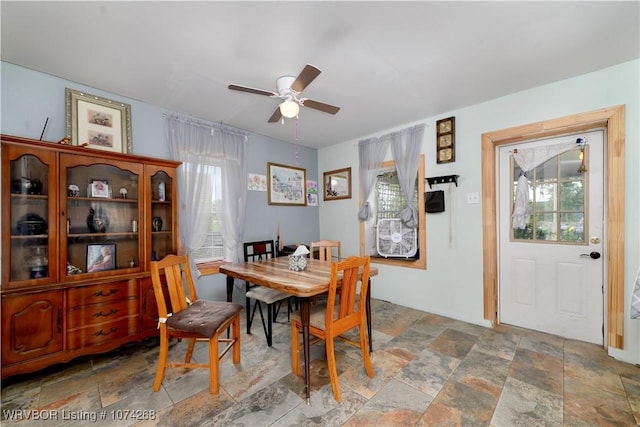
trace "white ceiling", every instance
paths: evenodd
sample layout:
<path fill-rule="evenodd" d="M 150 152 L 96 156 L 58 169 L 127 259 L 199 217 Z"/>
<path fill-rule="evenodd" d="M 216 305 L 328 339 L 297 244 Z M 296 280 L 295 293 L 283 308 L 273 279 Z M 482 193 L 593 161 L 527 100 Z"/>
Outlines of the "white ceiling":
<path fill-rule="evenodd" d="M 282 75 L 297 75 L 308 62 L 323 71 L 304 91 L 302 96 L 342 107 L 336 116 L 302 107 L 297 127 L 300 144 L 318 148 L 358 138 L 522 90 L 597 70 L 640 57 L 639 1 L 611 2 L 250 2 L 16 2 L 0 1 L 2 60 L 201 119 L 223 123 L 285 141 L 295 142 L 295 119 L 273 124 L 267 123 L 279 100 L 226 89 L 230 83 L 276 91 L 275 80 Z"/>

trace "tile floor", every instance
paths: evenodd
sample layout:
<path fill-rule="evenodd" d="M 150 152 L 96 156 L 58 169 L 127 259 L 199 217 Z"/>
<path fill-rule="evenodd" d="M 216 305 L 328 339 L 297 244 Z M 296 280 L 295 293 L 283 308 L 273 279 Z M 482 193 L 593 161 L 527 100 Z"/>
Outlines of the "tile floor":
<path fill-rule="evenodd" d="M 156 341 L 152 339 L 129 345 L 108 354 L 84 358 L 31 375 L 6 379 L 2 386 L 2 426 L 86 426 L 98 421 L 98 425 L 175 426 L 458 426 L 630 426 L 640 424 L 640 368 L 611 358 L 598 346 L 522 329 L 502 326 L 493 330 L 373 299 L 374 339 L 374 380 L 367 377 L 361 364 L 359 350 L 342 343 L 336 345 L 343 404 L 337 404 L 333 398 L 321 344 L 312 347 L 312 385 L 311 404 L 307 405 L 304 398 L 304 380 L 290 373 L 288 324 L 275 324 L 273 348 L 268 348 L 260 324 L 255 325 L 252 335 L 242 334 L 242 363 L 236 366 L 227 357 L 221 365 L 221 393 L 213 397 L 208 390 L 208 373 L 203 370 L 168 370 L 160 392 L 151 392 L 157 357 Z M 184 354 L 184 343 L 175 343 L 169 355 Z M 206 347 L 202 345 L 194 356 L 206 360 Z M 21 415 L 29 420 L 15 421 Z"/>

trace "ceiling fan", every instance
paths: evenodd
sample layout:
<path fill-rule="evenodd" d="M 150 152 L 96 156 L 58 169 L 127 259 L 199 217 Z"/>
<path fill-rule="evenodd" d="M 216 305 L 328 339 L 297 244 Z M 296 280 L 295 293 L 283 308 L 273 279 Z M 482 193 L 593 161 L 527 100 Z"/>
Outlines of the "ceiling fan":
<path fill-rule="evenodd" d="M 322 71 L 308 63 L 297 77 L 287 75 L 279 77 L 276 82 L 277 92 L 270 91 L 232 84 L 228 85 L 228 89 L 257 94 L 282 99 L 283 101 L 276 109 L 268 121 L 270 123 L 278 122 L 283 116 L 289 118 L 297 116 L 299 111 L 299 106 L 303 106 L 307 107 L 331 114 L 335 114 L 341 109 L 339 107 L 305 98 L 300 97 L 301 93 Z"/>

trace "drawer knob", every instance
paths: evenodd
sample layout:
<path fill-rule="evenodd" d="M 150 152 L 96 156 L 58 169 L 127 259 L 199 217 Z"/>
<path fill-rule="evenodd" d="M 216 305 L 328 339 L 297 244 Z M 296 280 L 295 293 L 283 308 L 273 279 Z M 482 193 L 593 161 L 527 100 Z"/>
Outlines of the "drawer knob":
<path fill-rule="evenodd" d="M 113 314 L 115 314 L 120 310 L 114 309 L 110 309 L 108 313 L 106 313 L 106 314 L 102 311 L 99 312 L 94 314 L 93 316 L 97 318 L 100 317 L 107 317 Z"/>
<path fill-rule="evenodd" d="M 93 294 L 94 296 L 99 297 L 106 297 L 114 294 L 118 292 L 120 290 L 118 289 L 111 288 L 106 294 L 104 291 L 97 292 Z"/>
<path fill-rule="evenodd" d="M 99 331 L 93 334 L 95 336 L 106 336 L 111 334 L 117 331 L 117 328 L 110 328 L 108 332 L 105 333 L 102 329 Z"/>

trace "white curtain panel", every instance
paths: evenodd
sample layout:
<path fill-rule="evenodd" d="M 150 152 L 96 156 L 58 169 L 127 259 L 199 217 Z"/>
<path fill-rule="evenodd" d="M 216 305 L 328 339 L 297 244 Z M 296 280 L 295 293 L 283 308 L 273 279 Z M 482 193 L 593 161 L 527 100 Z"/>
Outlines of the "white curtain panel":
<path fill-rule="evenodd" d="M 552 158 L 576 147 L 576 142 L 563 142 L 557 144 L 514 150 L 513 155 L 514 159 L 524 173 L 518 179 L 515 195 L 514 209 L 512 215 L 512 229 L 525 229 L 530 219 L 529 192 L 529 186 L 528 179 L 524 174 L 530 171 Z"/>
<path fill-rule="evenodd" d="M 209 224 L 207 215 L 202 215 L 201 212 L 211 212 L 212 204 L 211 174 L 214 167 L 222 167 L 223 184 L 222 198 L 225 202 L 222 214 L 222 235 L 225 246 L 225 258 L 233 262 L 242 261 L 242 246 L 247 186 L 247 169 L 246 148 L 248 137 L 246 133 L 220 126 L 174 116 L 165 116 L 165 135 L 173 158 L 184 163 L 178 168 L 178 217 L 180 236 L 184 250 L 188 255 L 200 248 L 206 237 Z"/>

